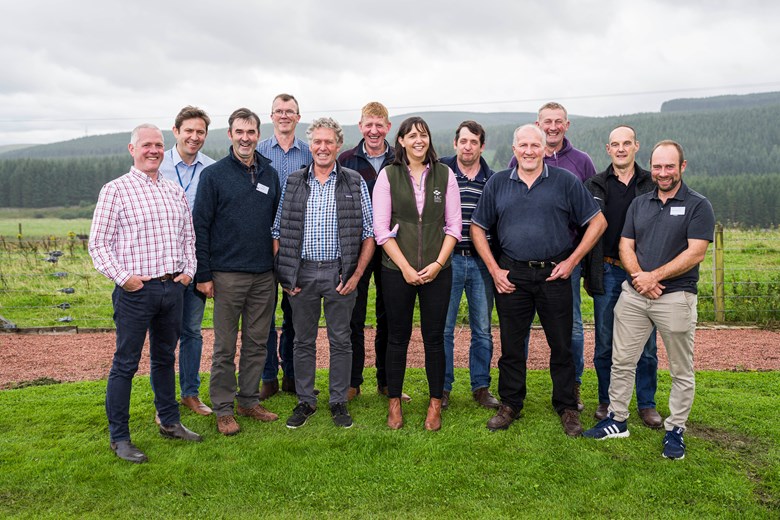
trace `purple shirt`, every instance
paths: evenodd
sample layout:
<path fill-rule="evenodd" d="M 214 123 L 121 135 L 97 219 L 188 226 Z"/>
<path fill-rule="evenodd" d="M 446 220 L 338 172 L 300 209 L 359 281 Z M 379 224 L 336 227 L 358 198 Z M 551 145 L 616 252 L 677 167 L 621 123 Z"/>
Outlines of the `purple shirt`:
<path fill-rule="evenodd" d="M 374 226 L 374 233 L 377 245 L 382 245 L 391 238 L 395 238 L 398 228 L 398 223 L 393 229 L 389 228 L 391 219 L 392 205 L 390 186 L 385 169 L 382 169 L 375 184 L 373 194 Z M 445 202 L 445 223 L 444 232 L 460 241 L 462 237 L 462 220 L 460 202 L 460 193 L 455 174 L 448 168 L 449 172 Z M 427 165 L 422 175 L 420 185 L 415 184 L 414 179 L 410 175 L 415 195 L 418 213 L 422 214 L 425 198 L 425 181 L 431 165 Z"/>

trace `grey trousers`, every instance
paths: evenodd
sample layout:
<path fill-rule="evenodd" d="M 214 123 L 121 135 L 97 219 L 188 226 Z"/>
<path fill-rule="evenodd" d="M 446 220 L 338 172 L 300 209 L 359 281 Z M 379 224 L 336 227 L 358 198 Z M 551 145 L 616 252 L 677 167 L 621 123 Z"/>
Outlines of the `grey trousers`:
<path fill-rule="evenodd" d="M 682 291 L 665 294 L 654 301 L 638 294 L 626 280 L 622 285 L 622 291 L 615 308 L 611 377 L 609 391 L 610 404 L 609 409 L 618 421 L 624 421 L 629 415 L 628 407 L 633 391 L 636 367 L 654 325 L 660 334 L 667 352 L 672 383 L 669 399 L 670 416 L 665 420 L 665 429 L 669 431 L 676 427 L 685 429 L 695 396 L 694 351 L 694 337 L 697 318 L 697 294 Z"/>
<path fill-rule="evenodd" d="M 260 274 L 233 272 L 213 272 L 214 294 L 214 308 L 213 319 L 215 336 L 209 390 L 213 409 L 217 416 L 232 415 L 234 399 L 244 408 L 251 408 L 259 403 L 259 385 L 265 361 L 269 327 L 274 314 L 276 281 L 273 271 Z M 238 377 L 238 394 L 236 382 L 235 360 L 239 318 L 241 319 L 242 338 Z"/>
<path fill-rule="evenodd" d="M 321 311 L 324 305 L 324 311 L 330 348 L 329 384 L 330 404 L 346 403 L 351 376 L 352 353 L 350 320 L 355 303 L 357 290 L 345 296 L 336 293 L 336 288 L 340 281 L 339 270 L 340 260 L 326 262 L 302 261 L 298 276 L 298 287 L 302 288 L 298 294 L 289 298 L 293 313 L 293 323 L 295 334 L 293 354 L 296 390 L 299 401 L 307 403 L 316 408 L 317 399 L 314 393 L 314 386 L 316 367 L 316 342 Z"/>

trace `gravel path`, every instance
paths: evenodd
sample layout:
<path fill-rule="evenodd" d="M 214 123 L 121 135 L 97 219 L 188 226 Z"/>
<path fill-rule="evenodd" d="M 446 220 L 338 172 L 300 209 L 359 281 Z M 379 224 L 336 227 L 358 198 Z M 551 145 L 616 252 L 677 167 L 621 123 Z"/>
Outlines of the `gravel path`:
<path fill-rule="evenodd" d="M 0 333 L 0 388 L 6 388 L 16 383 L 44 378 L 62 381 L 96 380 L 107 377 L 113 355 L 115 337 L 113 333 L 56 334 L 22 334 Z M 696 332 L 695 365 L 697 370 L 780 370 L 780 331 L 725 328 L 701 328 Z M 533 329 L 528 366 L 532 369 L 548 368 L 548 349 L 542 330 Z M 468 365 L 469 330 L 467 326 L 456 331 L 455 365 L 462 368 Z M 412 367 L 422 367 L 424 362 L 422 343 L 419 328 L 413 332 L 407 363 Z M 210 369 L 213 335 L 213 330 L 205 330 L 204 335 L 204 346 L 201 370 L 207 373 Z M 318 367 L 327 367 L 328 357 L 326 332 L 321 328 L 318 343 Z M 586 368 L 592 368 L 594 338 L 592 330 L 585 330 Z M 374 366 L 373 329 L 366 329 L 367 346 L 366 366 Z M 492 366 L 496 366 L 501 351 L 497 326 L 494 332 L 494 354 Z M 149 367 L 148 348 L 145 348 L 139 372 L 148 375 Z M 666 355 L 659 337 L 659 368 L 668 369 Z"/>

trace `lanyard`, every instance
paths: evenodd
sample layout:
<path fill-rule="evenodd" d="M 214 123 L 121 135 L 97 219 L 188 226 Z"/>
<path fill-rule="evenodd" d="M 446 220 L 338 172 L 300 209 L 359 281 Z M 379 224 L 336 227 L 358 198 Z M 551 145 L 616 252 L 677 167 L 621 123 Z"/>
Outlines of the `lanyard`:
<path fill-rule="evenodd" d="M 193 169 L 192 174 L 186 187 L 184 186 L 178 167 L 178 165 L 174 163 L 174 166 L 180 186 L 184 189 L 186 194 L 195 176 L 197 168 L 197 161 L 192 165 Z M 173 153 L 173 149 L 171 149 L 171 161 L 174 162 Z M 190 166 L 187 166 L 185 173 L 188 171 Z"/>

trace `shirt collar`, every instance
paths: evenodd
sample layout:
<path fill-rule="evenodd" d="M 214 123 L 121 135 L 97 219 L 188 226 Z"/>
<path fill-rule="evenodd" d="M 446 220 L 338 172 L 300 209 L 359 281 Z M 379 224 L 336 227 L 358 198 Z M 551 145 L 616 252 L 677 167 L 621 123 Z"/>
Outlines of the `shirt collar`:
<path fill-rule="evenodd" d="M 314 178 L 314 174 L 313 169 L 314 164 L 312 162 L 308 167 L 308 176 L 310 180 Z M 337 174 L 337 168 L 338 162 L 334 162 L 334 165 L 332 170 L 330 174 L 329 175 L 329 180 L 330 178 L 334 178 Z"/>
<path fill-rule="evenodd" d="M 281 147 L 275 134 L 273 134 L 270 139 L 271 148 L 272 147 L 277 147 L 281 148 Z M 296 137 L 295 137 L 292 144 L 291 149 L 294 148 L 300 149 L 300 140 Z"/>
<path fill-rule="evenodd" d="M 183 164 L 188 167 L 192 165 L 186 165 L 178 152 L 177 146 L 174 145 L 168 153 L 172 154 L 171 155 L 173 164 L 176 165 Z M 201 151 L 197 151 L 193 165 L 199 163 L 202 164 L 202 155 Z"/>
<path fill-rule="evenodd" d="M 684 201 L 688 193 L 688 189 L 684 182 L 683 183 L 682 178 L 680 182 L 680 187 L 676 194 L 668 199 L 666 200 L 673 200 Z M 658 187 L 656 186 L 653 191 L 652 198 L 660 201 L 658 194 Z"/>
<path fill-rule="evenodd" d="M 510 174 L 510 179 L 518 182 L 522 182 L 518 174 L 518 167 L 520 166 L 515 166 L 512 170 Z M 546 163 L 543 163 L 543 168 L 540 178 L 548 178 L 549 174 L 548 168 Z"/>
<path fill-rule="evenodd" d="M 150 176 L 143 172 L 137 169 L 132 165 L 129 172 L 138 178 L 138 179 L 148 183 L 154 183 Z M 157 175 L 158 181 L 162 177 L 158 170 L 158 177 Z"/>
<path fill-rule="evenodd" d="M 386 139 L 385 142 L 385 150 L 382 154 L 376 155 L 370 155 L 367 150 L 365 144 L 365 139 L 363 139 L 362 150 L 363 153 L 367 158 L 372 159 L 376 159 L 381 157 L 385 157 L 389 151 L 389 145 Z"/>

